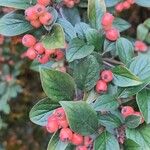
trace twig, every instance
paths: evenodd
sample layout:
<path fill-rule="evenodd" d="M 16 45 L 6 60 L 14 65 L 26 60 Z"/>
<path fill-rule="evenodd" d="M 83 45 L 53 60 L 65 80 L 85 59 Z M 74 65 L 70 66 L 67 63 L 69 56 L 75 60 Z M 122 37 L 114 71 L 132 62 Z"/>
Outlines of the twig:
<path fill-rule="evenodd" d="M 103 58 L 104 61 L 114 64 L 119 65 L 125 65 L 121 62 L 113 59 L 106 58 Z"/>

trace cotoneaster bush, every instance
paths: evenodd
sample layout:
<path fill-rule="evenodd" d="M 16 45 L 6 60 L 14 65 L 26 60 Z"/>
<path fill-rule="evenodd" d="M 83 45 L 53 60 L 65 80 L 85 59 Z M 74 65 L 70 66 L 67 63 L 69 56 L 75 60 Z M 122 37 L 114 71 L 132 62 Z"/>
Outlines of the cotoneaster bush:
<path fill-rule="evenodd" d="M 46 97 L 38 102 L 30 111 L 30 119 L 34 123 L 45 127 L 47 131 L 52 135 L 46 150 L 118 150 L 123 149 L 127 150 L 134 149 L 141 149 L 150 150 L 150 108 L 150 90 L 149 86 L 150 82 L 150 54 L 149 50 L 150 38 L 150 19 L 146 20 L 137 27 L 137 38 L 131 37 L 121 33 L 131 27 L 130 23 L 118 17 L 120 12 L 125 11 L 134 5 L 139 5 L 145 7 L 150 7 L 150 1 L 144 0 L 91 0 L 87 1 L 69 0 L 57 0 L 53 1 L 47 0 L 12 0 L 8 1 L 4 0 L 0 0 L 0 6 L 14 7 L 14 11 L 6 14 L 0 20 L 0 42 L 3 43 L 3 36 L 13 36 L 20 35 L 22 38 L 22 44 L 26 47 L 26 51 L 21 56 L 26 57 L 32 61 L 31 68 L 39 72 L 43 89 L 46 95 Z"/>

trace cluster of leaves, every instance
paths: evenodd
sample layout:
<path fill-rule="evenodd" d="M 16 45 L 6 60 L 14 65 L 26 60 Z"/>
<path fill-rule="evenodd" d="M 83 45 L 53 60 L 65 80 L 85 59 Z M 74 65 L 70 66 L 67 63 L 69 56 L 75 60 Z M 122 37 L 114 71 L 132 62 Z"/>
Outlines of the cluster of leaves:
<path fill-rule="evenodd" d="M 121 36 L 116 42 L 109 41 L 105 38 L 101 24 L 101 19 L 108 6 L 112 8 L 122 0 L 89 0 L 87 5 L 87 1 L 83 1 L 78 5 L 81 7 L 87 7 L 87 18 L 81 18 L 78 9 L 76 8 L 69 9 L 65 7 L 59 7 L 59 1 L 52 7 L 48 7 L 48 10 L 53 14 L 54 18 L 53 23 L 49 26 L 45 26 L 35 31 L 28 21 L 25 20 L 23 10 L 35 3 L 35 1 L 21 0 L 0 0 L 0 5 L 4 6 L 13 7 L 17 9 L 23 9 L 14 11 L 3 16 L 0 20 L 0 34 L 7 36 L 14 36 L 29 32 L 39 35 L 41 41 L 47 49 L 64 48 L 65 40 L 69 44 L 66 51 L 67 73 L 64 73 L 54 70 L 53 67 L 54 62 L 43 65 L 41 65 L 39 70 L 43 89 L 47 97 L 38 102 L 32 109 L 30 113 L 30 117 L 31 121 L 39 125 L 44 126 L 46 125 L 48 117 L 57 107 L 63 107 L 66 113 L 70 128 L 75 132 L 85 136 L 90 134 L 94 140 L 94 150 L 112 149 L 119 150 L 121 146 L 128 150 L 131 149 L 150 149 L 150 124 L 149 111 L 150 103 L 150 91 L 149 87 L 150 81 L 150 52 L 135 55 L 134 50 L 134 39 Z M 100 95 L 94 92 L 94 88 L 99 77 L 99 72 L 107 68 L 111 69 L 114 75 L 114 80 L 109 86 L 108 92 Z M 144 124 L 140 125 L 140 118 L 137 116 L 131 116 L 125 119 L 121 116 L 120 109 L 122 105 L 130 105 L 141 112 L 145 122 Z M 52 137 L 48 145 L 48 150 L 52 150 L 59 149 L 64 150 L 68 149 L 73 150 L 74 146 L 68 143 L 64 143 L 59 140 L 58 133 L 55 133 Z M 132 26 L 126 21 L 121 18 L 116 18 L 114 22 L 113 26 L 119 29 L 120 33 L 126 30 Z M 124 144 L 122 145 L 118 142 L 117 137 L 121 134 L 118 132 L 120 127 L 124 127 L 126 140 Z M 141 6 L 150 7 L 150 1 L 144 0 L 136 0 L 136 3 Z M 140 28 L 137 32 L 139 38 L 139 32 L 143 34 Z M 83 22 L 85 19 L 88 23 Z"/>

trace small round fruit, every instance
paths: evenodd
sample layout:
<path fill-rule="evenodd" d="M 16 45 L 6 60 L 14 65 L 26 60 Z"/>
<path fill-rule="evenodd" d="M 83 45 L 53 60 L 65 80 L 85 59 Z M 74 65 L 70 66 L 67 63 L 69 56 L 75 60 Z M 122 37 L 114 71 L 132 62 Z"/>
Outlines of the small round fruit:
<path fill-rule="evenodd" d="M 44 14 L 39 17 L 39 19 L 41 23 L 41 24 L 46 25 L 48 25 L 49 21 L 53 18 L 52 14 L 48 12 L 45 12 Z"/>
<path fill-rule="evenodd" d="M 77 145 L 76 150 L 88 150 L 86 146 L 78 146 Z"/>
<path fill-rule="evenodd" d="M 122 1 L 121 3 L 119 3 L 115 6 L 115 10 L 118 12 L 122 12 L 124 8 L 123 5 Z"/>
<path fill-rule="evenodd" d="M 30 23 L 34 28 L 38 28 L 41 27 L 42 24 L 41 24 L 39 20 L 32 20 L 34 21 L 30 21 Z"/>
<path fill-rule="evenodd" d="M 40 42 L 39 42 L 35 44 L 34 48 L 37 52 L 39 54 L 43 54 L 45 52 L 45 48 L 44 48 L 42 43 Z"/>
<path fill-rule="evenodd" d="M 70 128 L 63 128 L 62 130 L 61 128 L 60 135 L 59 136 L 61 141 L 64 142 L 68 142 L 72 140 L 73 133 L 72 132 Z"/>
<path fill-rule="evenodd" d="M 75 145 L 81 145 L 82 144 L 84 139 L 82 135 L 74 133 L 72 137 L 71 143 Z"/>
<path fill-rule="evenodd" d="M 102 92 L 106 92 L 107 90 L 107 83 L 105 81 L 101 80 L 99 80 L 98 82 L 97 80 L 96 89 L 97 94 L 98 93 Z"/>
<path fill-rule="evenodd" d="M 121 114 L 126 118 L 128 116 L 133 115 L 134 111 L 134 109 L 130 106 L 123 106 L 121 110 Z"/>
<path fill-rule="evenodd" d="M 104 26 L 112 25 L 112 24 L 114 20 L 114 16 L 113 15 L 109 13 L 105 13 L 102 18 L 101 24 Z"/>
<path fill-rule="evenodd" d="M 106 38 L 111 41 L 116 41 L 119 37 L 119 33 L 118 29 L 114 28 L 109 29 L 111 30 L 106 31 Z"/>
<path fill-rule="evenodd" d="M 51 0 L 37 0 L 37 3 L 41 5 L 46 6 L 50 4 L 51 2 Z"/>
<path fill-rule="evenodd" d="M 59 128 L 58 124 L 56 120 L 51 120 L 50 122 L 49 120 L 46 126 L 46 128 L 49 133 L 53 133 L 57 131 Z"/>
<path fill-rule="evenodd" d="M 105 70 L 103 71 L 102 71 L 101 75 L 101 79 L 106 82 L 107 82 L 107 83 L 112 81 L 113 79 L 113 74 L 111 70 Z"/>
<path fill-rule="evenodd" d="M 30 48 L 27 50 L 26 55 L 29 59 L 34 60 L 37 56 L 36 52 L 35 52 L 34 48 L 30 47 L 32 48 Z"/>
<path fill-rule="evenodd" d="M 22 39 L 22 44 L 27 47 L 33 47 L 36 43 L 36 38 L 33 36 L 29 34 L 28 34 L 24 35 L 24 37 Z"/>

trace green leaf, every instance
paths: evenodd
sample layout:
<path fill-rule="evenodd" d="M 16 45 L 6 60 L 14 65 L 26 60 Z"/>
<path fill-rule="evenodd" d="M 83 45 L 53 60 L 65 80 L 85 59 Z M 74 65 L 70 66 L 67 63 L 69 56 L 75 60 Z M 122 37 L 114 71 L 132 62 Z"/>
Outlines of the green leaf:
<path fill-rule="evenodd" d="M 60 103 L 64 109 L 66 113 L 70 128 L 75 132 L 85 136 L 88 135 L 90 135 L 96 132 L 98 128 L 98 119 L 96 113 L 86 102 L 82 101 L 75 101 L 77 102 L 71 101 L 62 101 Z"/>
<path fill-rule="evenodd" d="M 54 24 L 54 25 L 50 33 L 49 33 L 42 38 L 41 41 L 46 49 L 51 49 L 64 48 L 65 42 L 65 37 L 64 32 L 62 28 L 59 24 Z"/>
<path fill-rule="evenodd" d="M 88 30 L 92 29 L 89 25 L 83 22 L 79 22 L 81 23 L 77 23 L 75 26 L 75 29 L 77 34 L 80 39 L 85 39 L 86 38 L 86 34 Z"/>
<path fill-rule="evenodd" d="M 33 29 L 33 28 L 27 20 L 25 20 L 25 18 L 23 14 L 18 11 L 14 11 L 16 12 L 12 12 L 5 15 L 1 18 L 0 19 L 0 34 L 7 36 L 14 36 L 22 34 Z"/>
<path fill-rule="evenodd" d="M 45 68 L 41 68 L 40 71 L 41 80 L 43 89 L 47 96 L 51 99 L 57 102 L 62 101 L 67 101 L 72 100 L 74 99 L 75 91 L 75 84 L 73 79 L 69 74 L 60 72 L 55 70 L 50 70 Z"/>
<path fill-rule="evenodd" d="M 122 88 L 121 92 L 119 93 L 119 97 L 122 98 L 126 98 L 134 95 L 141 91 L 143 89 L 149 84 L 150 84 L 150 77 L 148 78 L 142 81 L 144 82 L 140 85 L 132 87 Z"/>
<path fill-rule="evenodd" d="M 89 44 L 94 46 L 96 51 L 102 51 L 103 44 L 104 42 L 104 38 L 103 34 L 100 34 L 97 30 L 93 29 L 91 29 L 87 31 L 86 34 L 86 39 L 88 43 Z"/>
<path fill-rule="evenodd" d="M 141 117 L 139 116 L 131 115 L 125 118 L 125 123 L 128 128 L 135 128 L 139 126 L 141 121 Z"/>
<path fill-rule="evenodd" d="M 143 24 L 146 26 L 144 27 L 148 27 L 146 28 L 150 29 L 150 18 L 149 18 L 145 20 Z"/>
<path fill-rule="evenodd" d="M 117 67 L 113 68 L 114 79 L 113 80 L 114 84 L 120 87 L 125 87 L 136 86 L 142 84 L 142 82 L 136 75 L 132 74 L 133 73 L 129 71 L 126 67 L 122 66 L 115 66 Z"/>
<path fill-rule="evenodd" d="M 138 93 L 136 99 L 138 106 L 144 118 L 144 119 L 147 123 L 148 125 L 150 122 L 150 90 L 146 89 L 144 89 Z"/>
<path fill-rule="evenodd" d="M 50 140 L 48 144 L 47 150 L 61 150 L 59 149 L 63 150 L 67 150 L 66 149 L 69 144 L 70 143 L 60 141 L 59 134 L 59 132 L 55 132 L 57 133 L 54 133 Z"/>
<path fill-rule="evenodd" d="M 70 22 L 63 18 L 59 18 L 57 21 L 57 23 L 61 25 L 65 33 L 66 40 L 69 41 L 77 36 L 76 33 L 75 29 Z"/>
<path fill-rule="evenodd" d="M 83 58 L 91 54 L 94 50 L 94 46 L 86 44 L 83 40 L 76 38 L 72 39 L 69 43 L 68 49 L 66 51 L 66 57 L 68 62 L 71 62 L 75 60 Z"/>
<path fill-rule="evenodd" d="M 104 0 L 88 0 L 88 11 L 87 9 L 88 17 L 89 21 L 92 27 L 96 29 L 100 29 L 101 27 L 101 19 L 103 15 L 106 11 L 106 8 Z"/>
<path fill-rule="evenodd" d="M 146 27 L 142 24 L 140 24 L 139 26 L 138 24 L 137 31 L 137 39 L 142 40 L 140 41 L 144 41 L 146 38 L 149 32 L 148 28 Z"/>
<path fill-rule="evenodd" d="M 122 32 L 130 28 L 131 26 L 131 24 L 125 20 L 121 18 L 115 18 L 114 23 L 113 21 L 113 26 L 117 28 L 120 32 Z"/>
<path fill-rule="evenodd" d="M 150 1 L 148 0 L 136 0 L 135 3 L 141 6 L 146 7 L 150 7 Z"/>
<path fill-rule="evenodd" d="M 150 57 L 147 55 L 140 55 L 136 57 L 135 57 L 130 64 L 129 68 L 131 72 L 132 72 L 143 80 L 144 80 L 150 77 Z"/>
<path fill-rule="evenodd" d="M 107 114 L 101 115 L 99 115 L 99 123 L 104 126 L 105 126 L 107 131 L 113 130 L 118 127 L 122 124 L 120 118 L 115 115 L 111 113 Z"/>
<path fill-rule="evenodd" d="M 111 134 L 105 131 L 106 132 L 101 133 L 96 139 L 94 143 L 94 150 L 120 150 L 118 142 L 114 135 Z"/>
<path fill-rule="evenodd" d="M 103 54 L 107 52 L 113 51 L 116 50 L 116 42 L 112 42 L 106 39 L 105 39 L 103 47 L 104 51 Z"/>
<path fill-rule="evenodd" d="M 25 9 L 31 6 L 36 3 L 36 0 L 30 0 L 32 1 L 28 0 L 0 0 L 0 6 L 10 7 L 20 9 Z"/>
<path fill-rule="evenodd" d="M 124 38 L 119 38 L 116 42 L 116 49 L 118 53 L 120 59 L 123 63 L 128 64 L 128 62 L 132 61 L 131 60 L 134 56 L 134 48 L 131 42 L 128 40 Z"/>
<path fill-rule="evenodd" d="M 105 0 L 106 6 L 109 7 L 113 7 L 114 6 L 122 0 Z"/>
<path fill-rule="evenodd" d="M 94 56 L 91 55 L 86 58 L 82 60 L 74 67 L 73 72 L 73 76 L 76 82 L 79 89 L 88 91 L 92 89 L 95 86 L 96 82 L 99 78 L 99 64 Z"/>
<path fill-rule="evenodd" d="M 139 146 L 141 145 L 139 145 L 135 142 L 129 139 L 127 139 L 124 144 L 124 150 L 141 150 L 143 149 Z"/>
<path fill-rule="evenodd" d="M 106 94 L 107 95 L 103 95 L 99 96 L 93 104 L 92 106 L 95 111 L 105 111 L 116 110 L 114 109 L 118 108 L 119 104 L 117 101 L 112 95 Z"/>
<path fill-rule="evenodd" d="M 29 116 L 30 116 L 30 120 L 34 123 L 42 126 L 45 126 L 47 123 L 48 116 L 50 116 L 52 114 L 53 110 L 61 106 L 57 103 L 54 103 L 51 99 L 47 98 L 43 98 L 45 99 L 41 100 L 36 104 L 34 106 L 31 110 Z"/>
<path fill-rule="evenodd" d="M 150 148 L 150 131 L 149 133 L 150 129 L 150 125 L 146 125 L 148 126 L 141 126 L 140 128 L 132 129 L 127 128 L 126 131 L 126 135 L 127 139 L 133 140 L 135 142 L 139 145 L 140 145 L 142 149 L 147 150 L 149 150 Z"/>

